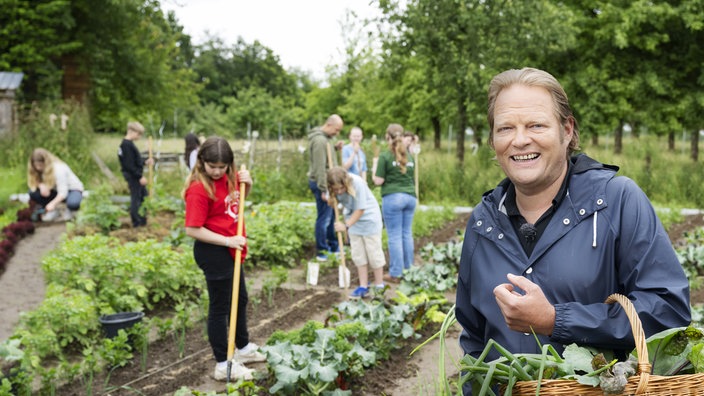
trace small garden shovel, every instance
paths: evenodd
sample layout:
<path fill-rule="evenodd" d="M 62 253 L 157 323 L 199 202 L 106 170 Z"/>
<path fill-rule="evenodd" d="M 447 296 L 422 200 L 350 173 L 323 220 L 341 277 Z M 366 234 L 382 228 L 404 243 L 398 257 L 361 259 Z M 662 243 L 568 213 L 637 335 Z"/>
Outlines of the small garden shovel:
<path fill-rule="evenodd" d="M 227 368 L 226 381 L 229 385 L 232 366 L 232 361 L 234 357 L 235 341 L 238 307 L 239 289 L 242 255 L 242 249 L 237 249 L 235 253 L 233 282 L 231 304 L 231 311 L 229 321 L 228 348 L 227 351 Z M 239 186 L 239 200 L 237 224 L 237 231 L 236 236 L 243 236 L 244 218 L 245 196 L 246 183 L 241 182 Z M 240 170 L 246 170 L 246 166 L 242 164 Z"/>
<path fill-rule="evenodd" d="M 338 240 L 340 265 L 338 267 L 338 273 L 339 287 L 347 289 L 350 285 L 350 272 L 346 265 L 343 238 L 342 232 L 337 232 L 337 236 Z M 330 203 L 334 210 L 335 221 L 339 220 L 339 212 L 337 200 L 333 192 L 328 191 Z M 332 154 L 329 142 L 327 145 L 328 169 L 333 168 Z"/>

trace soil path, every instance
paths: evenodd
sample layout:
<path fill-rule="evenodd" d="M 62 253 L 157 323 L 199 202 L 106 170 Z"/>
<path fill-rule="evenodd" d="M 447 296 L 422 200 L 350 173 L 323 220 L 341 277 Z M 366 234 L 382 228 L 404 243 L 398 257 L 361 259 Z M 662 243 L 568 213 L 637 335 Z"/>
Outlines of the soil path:
<path fill-rule="evenodd" d="M 50 224 L 37 224 L 34 233 L 24 238 L 17 244 L 14 255 L 8 263 L 6 270 L 0 277 L 0 301 L 4 302 L 0 307 L 0 343 L 12 335 L 22 312 L 31 311 L 41 304 L 45 296 L 45 284 L 44 275 L 41 269 L 41 262 L 44 255 L 55 248 L 65 231 L 65 223 L 52 223 Z"/>

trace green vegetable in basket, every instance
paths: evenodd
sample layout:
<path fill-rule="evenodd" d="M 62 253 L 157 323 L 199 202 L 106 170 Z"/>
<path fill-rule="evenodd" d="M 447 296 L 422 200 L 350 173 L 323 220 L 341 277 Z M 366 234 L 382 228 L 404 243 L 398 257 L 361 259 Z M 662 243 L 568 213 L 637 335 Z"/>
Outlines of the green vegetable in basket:
<path fill-rule="evenodd" d="M 513 354 L 493 340 L 489 340 L 488 344 L 477 359 L 469 355 L 465 355 L 460 363 L 460 370 L 466 373 L 461 377 L 458 386 L 462 386 L 466 382 L 470 380 L 474 395 L 495 395 L 492 388 L 496 386 L 503 386 L 506 394 L 511 394 L 513 387 L 517 381 L 541 381 L 545 379 L 573 379 L 582 384 L 594 386 L 600 385 L 600 375 L 607 372 L 609 378 L 614 378 L 614 373 L 610 370 L 618 361 L 614 359 L 607 361 L 603 354 L 593 348 L 587 347 L 582 347 L 572 344 L 566 347 L 563 359 L 550 344 L 541 345 L 542 354 L 529 354 L 525 353 Z M 483 361 L 493 348 L 502 356 L 490 362 Z M 592 366 L 592 362 L 599 353 L 602 357 L 595 359 L 601 361 L 595 370 Z M 618 384 L 610 385 L 612 389 L 617 389 Z M 538 393 L 541 388 L 538 383 Z M 611 380 L 617 382 L 620 380 Z"/>
<path fill-rule="evenodd" d="M 668 376 L 682 374 L 688 374 L 704 372 L 704 367 L 700 362 L 698 370 L 693 361 L 702 361 L 698 356 L 699 352 L 693 352 L 695 346 L 704 344 L 704 331 L 691 326 L 668 329 L 653 335 L 646 340 L 648 351 L 648 355 L 651 361 L 652 367 L 652 374 Z M 697 347 L 696 351 L 701 351 L 701 347 Z"/>

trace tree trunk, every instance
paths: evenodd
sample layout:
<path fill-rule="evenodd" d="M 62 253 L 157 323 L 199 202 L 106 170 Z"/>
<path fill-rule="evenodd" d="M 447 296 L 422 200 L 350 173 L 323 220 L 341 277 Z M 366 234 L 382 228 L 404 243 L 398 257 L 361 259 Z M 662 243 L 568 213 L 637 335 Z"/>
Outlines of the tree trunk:
<path fill-rule="evenodd" d="M 481 147 L 483 138 L 481 130 L 481 125 L 473 125 L 472 128 L 474 132 L 474 141 L 478 147 L 476 148 Z"/>
<path fill-rule="evenodd" d="M 668 150 L 671 151 L 675 151 L 675 135 L 672 131 L 668 133 Z"/>
<path fill-rule="evenodd" d="M 623 123 L 621 122 L 618 127 L 615 131 L 614 137 L 615 141 L 614 148 L 614 153 L 617 154 L 621 154 L 622 152 L 623 146 L 622 148 L 623 142 Z"/>
<path fill-rule="evenodd" d="M 699 134 L 698 130 L 694 130 L 693 132 L 692 130 L 691 145 L 691 157 L 693 161 L 694 162 L 698 162 L 698 152 Z"/>
<path fill-rule="evenodd" d="M 597 133 L 593 133 L 591 137 L 591 141 L 593 146 L 596 147 L 598 147 L 599 143 L 599 136 Z"/>
<path fill-rule="evenodd" d="M 431 122 L 433 127 L 434 135 L 434 147 L 437 151 L 441 149 L 441 127 L 440 120 L 439 116 L 432 116 L 431 118 Z"/>
<path fill-rule="evenodd" d="M 464 146 L 465 140 L 465 131 L 467 127 L 468 123 L 466 108 L 464 104 L 464 101 L 460 101 L 458 108 L 459 128 L 457 132 L 457 154 L 458 166 L 462 167 L 464 164 L 464 158 L 465 150 Z"/>

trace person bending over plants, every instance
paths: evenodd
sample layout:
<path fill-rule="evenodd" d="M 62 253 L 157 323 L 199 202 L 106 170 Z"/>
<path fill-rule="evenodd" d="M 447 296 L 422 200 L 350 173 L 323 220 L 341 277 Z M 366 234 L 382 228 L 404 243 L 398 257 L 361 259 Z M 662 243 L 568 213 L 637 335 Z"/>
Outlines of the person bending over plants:
<path fill-rule="evenodd" d="M 236 349 L 228 377 L 228 322 L 232 302 L 234 271 L 233 260 L 236 256 L 236 250 L 240 250 L 243 261 L 247 253 L 246 234 L 237 235 L 239 216 L 239 206 L 244 204 L 245 197 L 241 197 L 237 188 L 241 182 L 245 184 L 245 196 L 249 194 L 253 183 L 250 173 L 246 170 L 236 171 L 233 152 L 227 140 L 219 137 L 209 137 L 200 147 L 195 165 L 186 182 L 184 192 L 185 208 L 185 224 L 186 234 L 195 239 L 193 250 L 196 263 L 204 273 L 210 301 L 207 322 L 208 337 L 216 362 L 214 378 L 221 381 L 231 378 L 251 380 L 254 370 L 245 367 L 244 363 L 265 361 L 266 357 L 260 352 L 257 345 L 249 341 L 246 316 L 248 298 L 243 267 L 239 278 L 235 340 Z"/>
<path fill-rule="evenodd" d="M 382 230 L 383 224 L 379 205 L 365 181 L 359 176 L 348 172 L 342 167 L 334 167 L 327 171 L 327 186 L 344 208 L 344 223 L 336 219 L 334 226 L 336 232 L 347 232 L 349 236 L 352 258 L 357 269 L 360 285 L 349 295 L 352 299 L 365 298 L 369 291 L 368 268 L 372 269 L 374 276 L 374 286 L 377 291 L 383 291 L 385 286 L 383 282 L 383 268 L 385 264 L 385 258 L 382 246 Z"/>
<path fill-rule="evenodd" d="M 35 148 L 30 156 L 28 163 L 27 182 L 29 189 L 29 199 L 39 206 L 32 215 L 33 220 L 38 220 L 40 215 L 42 221 L 52 221 L 60 219 L 66 221 L 71 220 L 74 216 L 74 212 L 79 209 L 82 201 L 84 185 L 67 164 L 47 150 L 42 148 Z M 65 202 L 66 208 L 59 213 L 59 204 Z"/>

